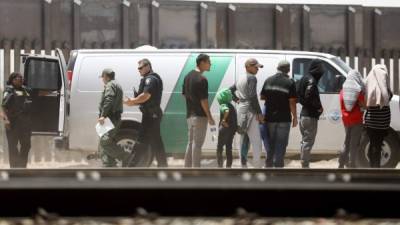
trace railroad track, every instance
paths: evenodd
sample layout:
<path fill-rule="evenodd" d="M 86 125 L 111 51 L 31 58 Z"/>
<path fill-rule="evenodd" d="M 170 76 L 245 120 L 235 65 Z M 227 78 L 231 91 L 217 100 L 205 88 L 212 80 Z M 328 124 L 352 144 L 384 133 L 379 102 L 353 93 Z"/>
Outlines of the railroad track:
<path fill-rule="evenodd" d="M 138 207 L 166 216 L 230 216 L 240 207 L 264 216 L 332 216 L 340 209 L 370 217 L 385 217 L 400 218 L 397 208 L 391 205 L 400 203 L 400 171 L 387 169 L 360 169 L 344 170 L 322 169 L 170 169 L 138 169 L 40 169 L 26 170 L 22 169 L 0 170 L 0 191 L 1 205 L 0 216 L 30 216 L 40 208 L 67 216 L 123 216 L 132 215 Z"/>

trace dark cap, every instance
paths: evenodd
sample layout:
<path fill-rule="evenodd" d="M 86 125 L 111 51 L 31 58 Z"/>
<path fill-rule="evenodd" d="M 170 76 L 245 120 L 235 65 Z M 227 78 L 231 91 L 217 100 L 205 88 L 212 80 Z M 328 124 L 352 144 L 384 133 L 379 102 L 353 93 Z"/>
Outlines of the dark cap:
<path fill-rule="evenodd" d="M 247 60 L 246 60 L 245 64 L 246 68 L 248 66 L 255 66 L 259 68 L 263 68 L 263 65 L 259 63 L 256 59 L 252 58 L 251 58 Z"/>
<path fill-rule="evenodd" d="M 290 63 L 286 60 L 281 60 L 278 64 L 278 65 L 277 69 L 280 70 L 278 69 L 286 68 L 290 67 Z"/>

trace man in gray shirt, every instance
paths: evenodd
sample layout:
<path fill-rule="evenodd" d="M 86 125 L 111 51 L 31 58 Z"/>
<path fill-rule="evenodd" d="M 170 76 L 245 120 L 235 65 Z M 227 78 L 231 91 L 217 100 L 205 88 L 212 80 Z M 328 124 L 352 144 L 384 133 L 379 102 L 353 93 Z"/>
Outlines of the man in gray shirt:
<path fill-rule="evenodd" d="M 257 80 L 256 75 L 259 69 L 259 68 L 263 68 L 263 65 L 258 63 L 257 59 L 249 58 L 245 63 L 246 71 L 247 73 L 245 77 L 240 80 L 236 83 L 236 91 L 235 93 L 239 100 L 238 111 L 238 121 L 239 129 L 241 133 L 241 146 L 242 144 L 246 133 L 249 137 L 253 152 L 253 163 L 254 167 L 258 168 L 262 167 L 261 159 L 262 145 L 261 137 L 259 127 L 259 123 L 263 123 L 263 118 L 260 106 L 258 101 L 257 94 Z M 246 166 L 245 164 L 241 166 Z"/>

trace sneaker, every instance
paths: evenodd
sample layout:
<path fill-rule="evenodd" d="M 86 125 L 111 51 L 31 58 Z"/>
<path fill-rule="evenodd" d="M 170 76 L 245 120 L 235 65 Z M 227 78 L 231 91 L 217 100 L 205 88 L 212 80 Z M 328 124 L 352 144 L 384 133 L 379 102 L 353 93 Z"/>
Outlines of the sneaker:
<path fill-rule="evenodd" d="M 302 163 L 302 168 L 310 168 L 309 164 L 307 163 Z"/>

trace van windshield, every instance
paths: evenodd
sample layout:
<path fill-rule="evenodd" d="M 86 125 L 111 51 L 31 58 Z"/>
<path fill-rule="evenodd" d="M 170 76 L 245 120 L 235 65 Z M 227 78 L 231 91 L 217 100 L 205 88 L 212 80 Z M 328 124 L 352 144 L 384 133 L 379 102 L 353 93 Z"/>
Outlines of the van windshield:
<path fill-rule="evenodd" d="M 351 69 L 351 67 L 350 67 L 338 57 L 335 57 L 331 58 L 332 61 L 341 68 L 343 69 L 346 74 L 348 74 L 348 73 Z"/>

